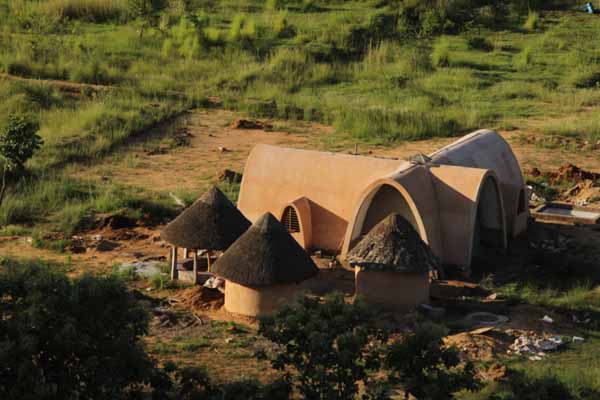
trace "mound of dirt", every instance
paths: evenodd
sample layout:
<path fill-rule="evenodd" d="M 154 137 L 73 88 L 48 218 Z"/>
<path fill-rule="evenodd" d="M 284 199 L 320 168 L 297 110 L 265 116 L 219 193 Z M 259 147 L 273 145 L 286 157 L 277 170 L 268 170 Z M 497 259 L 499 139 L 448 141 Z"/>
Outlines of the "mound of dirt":
<path fill-rule="evenodd" d="M 202 286 L 195 286 L 181 291 L 177 297 L 181 300 L 180 304 L 191 309 L 204 311 L 209 310 L 218 310 L 224 305 L 224 295 L 218 290 L 206 288 Z"/>
<path fill-rule="evenodd" d="M 533 168 L 526 173 L 535 177 L 541 176 L 546 177 L 551 185 L 558 185 L 564 183 L 577 183 L 588 180 L 595 181 L 600 180 L 600 173 L 584 170 L 575 165 L 569 163 L 559 167 L 559 169 L 555 171 L 541 171 L 537 168 Z"/>
<path fill-rule="evenodd" d="M 487 328 L 482 328 L 469 332 L 464 332 L 449 336 L 444 339 L 444 344 L 448 346 L 455 346 L 459 351 L 462 358 L 470 360 L 487 361 L 494 360 L 497 356 L 505 354 L 509 346 L 512 342 L 513 338 L 499 331 Z"/>
<path fill-rule="evenodd" d="M 131 218 L 117 214 L 110 214 L 106 215 L 102 215 L 97 219 L 96 224 L 96 228 L 101 229 L 109 228 L 113 230 L 125 228 L 131 228 L 137 225 L 136 221 Z"/>
<path fill-rule="evenodd" d="M 230 128 L 235 129 L 249 129 L 260 130 L 265 129 L 272 128 L 272 126 L 263 122 L 254 120 L 237 119 L 230 124 Z"/>

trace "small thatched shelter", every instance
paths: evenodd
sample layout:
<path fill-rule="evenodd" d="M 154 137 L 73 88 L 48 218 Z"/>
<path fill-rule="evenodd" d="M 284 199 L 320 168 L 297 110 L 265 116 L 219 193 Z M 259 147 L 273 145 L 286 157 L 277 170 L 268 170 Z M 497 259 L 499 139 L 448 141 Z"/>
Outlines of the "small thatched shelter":
<path fill-rule="evenodd" d="M 197 271 L 197 250 L 225 250 L 250 227 L 251 223 L 244 216 L 217 187 L 213 187 L 185 210 L 164 228 L 161 233 L 161 238 L 172 245 L 171 266 L 171 274 L 173 279 L 177 279 L 177 247 L 184 247 L 184 257 L 187 257 L 188 249 L 193 249 L 194 263 L 194 277 Z M 208 261 L 210 269 L 210 256 L 207 252 Z"/>
<path fill-rule="evenodd" d="M 429 271 L 437 268 L 439 261 L 428 246 L 422 240 L 410 223 L 399 214 L 394 213 L 388 216 L 374 227 L 348 254 L 347 261 L 355 267 L 356 294 L 362 296 L 368 301 L 399 309 L 406 309 L 428 301 L 429 297 Z"/>
<path fill-rule="evenodd" d="M 317 274 L 318 269 L 310 257 L 285 228 L 271 213 L 265 213 L 216 261 L 213 270 L 215 274 L 225 279 L 225 307 L 227 311 L 251 317 L 269 314 L 275 311 L 283 304 L 292 300 L 302 293 L 303 289 L 301 282 Z"/>

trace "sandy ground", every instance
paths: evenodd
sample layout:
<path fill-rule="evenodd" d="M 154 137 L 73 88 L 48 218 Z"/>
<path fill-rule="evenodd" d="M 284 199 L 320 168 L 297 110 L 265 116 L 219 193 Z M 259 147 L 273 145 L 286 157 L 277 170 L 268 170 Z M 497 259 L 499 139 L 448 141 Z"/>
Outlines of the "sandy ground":
<path fill-rule="evenodd" d="M 74 176 L 92 179 L 104 178 L 125 184 L 158 191 L 200 191 L 216 180 L 217 175 L 226 168 L 242 172 L 246 158 L 254 145 L 261 143 L 287 147 L 346 152 L 355 152 L 355 143 L 348 139 L 333 138 L 333 128 L 313 123 L 286 121 L 266 121 L 274 126 L 273 131 L 231 129 L 228 124 L 241 116 L 231 111 L 219 110 L 196 110 L 187 117 L 186 127 L 191 136 L 190 145 L 164 154 L 150 155 L 140 144 L 127 150 L 126 157 L 121 154 L 108 158 L 84 170 L 73 171 Z M 589 170 L 600 170 L 600 152 L 575 152 L 562 149 L 546 149 L 534 144 L 527 144 L 521 139 L 523 132 L 515 131 L 502 133 L 511 144 L 523 169 L 542 166 L 547 169 L 570 162 Z M 398 158 L 404 158 L 417 153 L 428 154 L 451 142 L 457 138 L 438 138 L 424 141 L 402 142 L 389 147 L 362 144 L 357 147 L 360 154 Z"/>

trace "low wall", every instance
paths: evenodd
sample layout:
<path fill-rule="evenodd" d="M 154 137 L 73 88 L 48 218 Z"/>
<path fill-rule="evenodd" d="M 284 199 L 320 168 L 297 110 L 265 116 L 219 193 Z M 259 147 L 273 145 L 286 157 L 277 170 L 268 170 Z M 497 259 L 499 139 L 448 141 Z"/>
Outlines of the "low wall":
<path fill-rule="evenodd" d="M 356 295 L 362 297 L 368 302 L 380 304 L 386 307 L 404 311 L 414 307 L 420 304 L 429 302 L 429 278 L 427 273 L 411 273 L 366 271 L 362 268 L 356 267 L 355 272 Z"/>
<path fill-rule="evenodd" d="M 295 284 L 277 285 L 265 287 L 252 288 L 243 286 L 233 282 L 226 280 L 225 287 L 225 309 L 229 312 L 236 314 L 253 317 L 267 315 L 274 313 L 283 305 L 287 303 L 292 302 L 302 295 L 305 287 L 301 284 Z"/>

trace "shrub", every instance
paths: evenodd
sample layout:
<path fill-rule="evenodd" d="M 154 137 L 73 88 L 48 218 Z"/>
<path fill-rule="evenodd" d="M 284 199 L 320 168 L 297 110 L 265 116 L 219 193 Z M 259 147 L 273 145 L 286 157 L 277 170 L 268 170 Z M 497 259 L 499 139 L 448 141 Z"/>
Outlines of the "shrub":
<path fill-rule="evenodd" d="M 398 342 L 390 346 L 386 352 L 385 364 L 391 371 L 391 382 L 400 383 L 407 393 L 419 399 L 433 399 L 440 400 L 453 398 L 452 395 L 462 389 L 474 389 L 478 387 L 478 383 L 474 377 L 474 366 L 470 363 L 462 364 L 455 348 L 445 348 L 442 339 L 448 333 L 444 327 L 429 323 L 425 323 L 417 327 L 414 332 L 405 336 Z"/>
<path fill-rule="evenodd" d="M 431 56 L 432 64 L 436 67 L 448 67 L 450 64 L 450 43 L 447 39 L 443 38 L 437 42 L 434 46 L 433 51 Z"/>
<path fill-rule="evenodd" d="M 532 51 L 530 47 L 525 47 L 522 51 L 514 56 L 514 60 L 513 62 L 516 67 L 520 69 L 524 69 L 528 67 L 532 62 Z"/>
<path fill-rule="evenodd" d="M 471 37 L 467 40 L 467 44 L 470 49 L 480 50 L 482 51 L 489 52 L 493 50 L 494 46 L 489 40 L 485 38 L 480 36 L 475 36 L 477 37 Z"/>
<path fill-rule="evenodd" d="M 600 84 L 600 67 L 595 66 L 583 67 L 579 67 L 575 68 L 565 77 L 565 81 L 567 84 L 576 88 L 597 88 Z"/>
<path fill-rule="evenodd" d="M 64 275 L 32 263 L 9 263 L 0 275 L 0 355 L 4 366 L 11 366 L 0 370 L 0 397 L 8 399 L 22 398 L 61 399 L 81 398 L 108 399 L 122 398 L 123 394 L 129 391 L 136 391 L 154 375 L 154 365 L 144 351 L 139 337 L 147 332 L 148 316 L 129 293 L 121 281 L 110 277 L 98 278 L 88 276 L 72 281 Z"/>
<path fill-rule="evenodd" d="M 539 26 L 540 21 L 540 17 L 538 12 L 532 11 L 530 10 L 528 14 L 527 18 L 523 26 L 524 29 L 528 31 L 532 31 L 536 30 Z"/>
<path fill-rule="evenodd" d="M 39 126 L 38 122 L 26 115 L 22 114 L 17 114 L 9 116 L 5 127 L 0 130 L 0 162 L 2 165 L 2 176 L 0 184 L 0 205 L 1 205 L 5 195 L 8 184 L 9 173 L 13 179 L 20 178 L 23 174 L 25 162 L 29 160 L 33 155 L 35 151 L 41 147 L 42 142 L 41 138 L 38 134 Z"/>
<path fill-rule="evenodd" d="M 329 297 L 322 303 L 314 299 L 304 298 L 296 306 L 285 306 L 275 316 L 261 319 L 259 332 L 267 338 L 281 346 L 282 349 L 271 362 L 275 369 L 286 371 L 285 378 L 290 385 L 294 384 L 305 398 L 316 399 L 343 399 L 352 398 L 358 393 L 358 382 L 368 382 L 370 371 L 379 369 L 379 354 L 374 346 L 374 339 L 381 338 L 380 333 L 372 324 L 374 315 L 373 309 L 360 302 L 347 305 L 341 293 Z"/>

